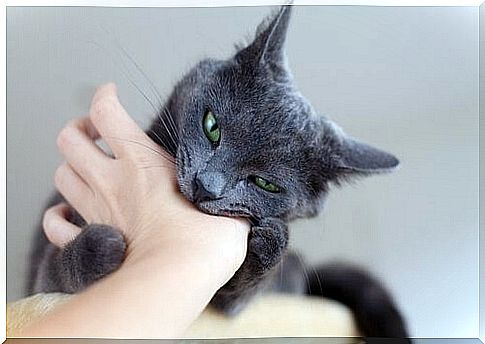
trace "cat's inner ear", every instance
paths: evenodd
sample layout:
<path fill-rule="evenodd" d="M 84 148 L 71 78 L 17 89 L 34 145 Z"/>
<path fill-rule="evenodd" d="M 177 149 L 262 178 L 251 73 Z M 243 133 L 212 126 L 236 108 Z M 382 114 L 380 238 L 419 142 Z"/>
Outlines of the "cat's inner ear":
<path fill-rule="evenodd" d="M 340 159 L 339 166 L 342 170 L 351 172 L 364 173 L 372 173 L 389 172 L 398 167 L 399 161 L 395 156 L 391 154 L 362 142 L 360 142 L 352 138 L 345 137 L 339 150 Z"/>
<path fill-rule="evenodd" d="M 272 72 L 275 79 L 279 81 L 284 81 L 288 76 L 284 47 L 291 13 L 291 5 L 282 5 L 276 13 L 266 18 L 258 27 L 255 38 L 252 43 L 237 52 L 235 58 L 239 63 L 251 65 L 258 64 L 266 66 Z"/>

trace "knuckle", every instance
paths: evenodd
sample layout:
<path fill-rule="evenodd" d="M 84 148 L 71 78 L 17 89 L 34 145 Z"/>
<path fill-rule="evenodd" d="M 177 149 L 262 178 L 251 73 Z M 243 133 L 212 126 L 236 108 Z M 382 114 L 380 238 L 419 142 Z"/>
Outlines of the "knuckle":
<path fill-rule="evenodd" d="M 105 118 L 107 114 L 112 113 L 116 108 L 116 102 L 113 96 L 103 96 L 93 101 L 90 113 L 90 117 L 93 122 L 98 123 Z"/>
<path fill-rule="evenodd" d="M 115 201 L 119 199 L 119 188 L 118 188 L 112 183 L 106 183 L 104 188 L 104 192 L 105 196 L 108 200 L 110 203 L 114 203 Z"/>
<path fill-rule="evenodd" d="M 54 179 L 55 185 L 58 189 L 61 185 L 62 186 L 64 179 L 64 175 L 65 167 L 64 165 L 60 165 L 56 170 L 54 174 Z"/>
<path fill-rule="evenodd" d="M 52 209 L 50 209 L 50 208 L 46 210 L 43 216 L 42 223 L 43 228 L 46 229 L 48 226 L 50 222 L 51 215 Z"/>
<path fill-rule="evenodd" d="M 92 186 L 102 191 L 104 190 L 108 190 L 110 189 L 113 182 L 111 174 L 111 170 L 109 168 L 105 167 L 106 168 L 102 168 L 88 169 L 90 170 L 85 172 L 90 175 L 90 179 L 93 185 Z"/>
<path fill-rule="evenodd" d="M 72 119 L 68 121 L 65 127 L 67 128 L 71 128 L 78 127 L 79 123 L 79 119 Z"/>
<path fill-rule="evenodd" d="M 57 214 L 56 209 L 56 207 L 50 207 L 52 208 L 48 208 L 44 213 L 42 221 L 42 226 L 47 235 L 48 231 L 50 227 L 51 228 L 53 221 L 54 221 Z"/>
<path fill-rule="evenodd" d="M 106 200 L 111 199 L 113 193 L 112 186 L 112 182 L 108 176 L 100 172 L 90 175 L 90 184 L 91 196 L 96 199 L 100 197 Z"/>
<path fill-rule="evenodd" d="M 75 133 L 75 126 L 76 124 L 74 120 L 71 120 L 58 134 L 56 142 L 59 149 L 61 149 L 71 142 L 72 137 Z"/>
<path fill-rule="evenodd" d="M 61 148 L 65 146 L 69 139 L 69 131 L 67 127 L 64 127 L 59 133 L 56 141 L 58 148 Z"/>

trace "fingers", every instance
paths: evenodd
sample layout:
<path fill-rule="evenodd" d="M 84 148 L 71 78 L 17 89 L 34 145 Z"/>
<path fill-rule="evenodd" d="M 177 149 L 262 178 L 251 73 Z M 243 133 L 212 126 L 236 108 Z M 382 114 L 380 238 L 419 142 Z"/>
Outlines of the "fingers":
<path fill-rule="evenodd" d="M 86 208 L 91 204 L 92 204 L 95 198 L 94 192 L 90 188 L 84 181 L 67 163 L 63 163 L 55 172 L 55 184 L 57 189 L 63 196 L 88 222 L 92 220 L 90 212 L 90 208 Z"/>
<path fill-rule="evenodd" d="M 72 168 L 85 180 L 89 182 L 96 181 L 99 177 L 100 171 L 105 170 L 111 158 L 106 155 L 93 141 L 100 137 L 97 131 L 88 118 L 82 118 L 71 121 L 58 135 L 57 142 L 58 148 Z"/>
<path fill-rule="evenodd" d="M 63 247 L 72 240 L 80 233 L 82 229 L 74 225 L 67 220 L 70 210 L 69 205 L 62 203 L 48 209 L 45 213 L 43 219 L 43 226 L 44 232 L 51 243 L 59 247 Z"/>
<path fill-rule="evenodd" d="M 123 213 L 126 209 L 123 202 L 128 198 L 143 200 L 147 198 L 152 190 L 154 181 L 159 185 L 161 179 L 168 176 L 175 179 L 172 162 L 162 158 L 162 149 L 152 141 L 138 126 L 125 111 L 119 102 L 116 93 L 116 88 L 112 83 L 98 88 L 92 103 L 89 117 L 83 118 L 70 122 L 60 133 L 57 141 L 59 149 L 67 161 L 57 169 L 55 176 L 55 183 L 57 188 L 71 206 L 89 223 L 112 223 L 125 228 L 131 228 L 126 225 Z M 105 154 L 94 141 L 99 138 L 105 140 L 117 158 L 113 159 Z M 176 190 L 176 183 L 170 183 Z"/>
<path fill-rule="evenodd" d="M 116 86 L 111 83 L 98 87 L 92 101 L 89 115 L 92 122 L 102 137 L 108 144 L 117 158 L 128 155 L 132 157 L 134 151 L 140 151 L 140 147 L 149 146 L 151 149 L 158 148 L 146 135 L 129 115 L 118 100 Z"/>

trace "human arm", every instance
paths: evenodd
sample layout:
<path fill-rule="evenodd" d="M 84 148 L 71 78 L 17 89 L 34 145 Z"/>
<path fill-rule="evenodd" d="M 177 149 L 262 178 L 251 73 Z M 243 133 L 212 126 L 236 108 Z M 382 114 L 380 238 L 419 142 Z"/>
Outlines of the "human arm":
<path fill-rule="evenodd" d="M 122 231 L 128 243 L 127 257 L 121 268 L 82 292 L 38 322 L 25 329 L 22 336 L 103 337 L 178 337 L 204 308 L 218 289 L 232 276 L 244 259 L 249 226 L 242 220 L 209 216 L 198 211 L 178 192 L 173 164 L 163 157 L 163 152 L 136 125 L 119 103 L 114 85 L 107 85 L 98 89 L 92 104 L 89 117 L 72 122 L 59 134 L 58 145 L 66 160 L 56 173 L 56 185 L 63 195 L 89 223 L 108 224 Z M 56 208 L 46 215 L 45 225 L 52 228 L 52 221 L 62 224 L 62 208 Z M 107 142 L 114 154 L 114 158 L 107 156 L 93 142 L 100 136 Z"/>

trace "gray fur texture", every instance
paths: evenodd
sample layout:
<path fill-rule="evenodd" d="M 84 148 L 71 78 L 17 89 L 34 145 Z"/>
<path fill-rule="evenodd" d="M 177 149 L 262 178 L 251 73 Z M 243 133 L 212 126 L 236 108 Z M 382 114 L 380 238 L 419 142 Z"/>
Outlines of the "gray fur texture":
<path fill-rule="evenodd" d="M 252 42 L 241 48 L 228 60 L 203 60 L 178 82 L 159 115 L 147 132 L 151 138 L 172 155 L 176 161 L 178 181 L 181 193 L 202 211 L 214 215 L 247 217 L 251 224 L 247 257 L 235 276 L 214 296 L 211 305 L 227 314 L 237 314 L 257 291 L 275 282 L 270 278 L 280 272 L 277 267 L 285 255 L 288 242 L 287 222 L 297 218 L 314 216 L 321 209 L 330 186 L 354 177 L 389 171 L 395 168 L 399 162 L 394 156 L 349 137 L 333 122 L 317 113 L 294 85 L 288 66 L 284 48 L 291 10 L 291 6 L 282 6 L 261 23 Z M 85 231 L 63 250 L 56 249 L 47 242 L 40 229 L 33 254 L 29 292 L 52 291 L 77 292 L 115 269 L 122 263 L 125 247 L 122 238 L 115 229 L 95 224 L 87 225 L 73 212 L 73 221 L 86 227 Z M 216 116 L 221 138 L 216 145 L 209 140 L 203 132 L 203 117 L 209 110 Z M 272 285 L 274 289 L 285 291 L 307 291 L 300 271 L 288 279 L 286 286 Z M 269 192 L 257 186 L 255 180 L 258 176 L 279 186 L 280 192 Z M 289 254 L 287 267 L 295 266 Z M 398 337 L 406 333 L 396 333 Z"/>

